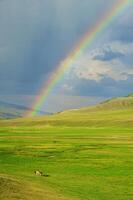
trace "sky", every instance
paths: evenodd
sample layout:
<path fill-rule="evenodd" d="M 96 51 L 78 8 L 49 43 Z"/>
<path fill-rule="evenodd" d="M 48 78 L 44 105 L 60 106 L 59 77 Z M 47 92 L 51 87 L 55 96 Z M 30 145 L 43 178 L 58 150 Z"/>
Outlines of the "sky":
<path fill-rule="evenodd" d="M 66 56 L 76 44 L 84 35 L 88 29 L 91 29 L 104 14 L 106 12 L 108 12 L 117 0 L 83 0 L 23 0 L 0 0 L 0 95 L 12 96 L 25 97 L 32 96 L 32 100 L 28 101 L 29 106 L 39 92 L 45 82 L 58 65 Z M 51 112 L 66 109 L 89 105 L 105 99 L 117 96 L 123 96 L 133 92 L 133 61 L 132 57 L 133 53 L 133 17 L 132 13 L 133 7 L 132 3 L 129 8 L 119 16 L 94 40 L 92 45 L 85 50 L 79 58 L 73 65 L 64 75 L 62 80 L 58 82 L 49 96 L 43 107 Z"/>

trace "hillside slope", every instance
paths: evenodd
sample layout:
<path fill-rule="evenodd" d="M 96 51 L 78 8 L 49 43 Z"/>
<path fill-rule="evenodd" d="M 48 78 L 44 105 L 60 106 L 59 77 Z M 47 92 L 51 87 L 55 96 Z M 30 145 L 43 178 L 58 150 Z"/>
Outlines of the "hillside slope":
<path fill-rule="evenodd" d="M 109 197 L 109 200 L 132 200 L 133 194 L 132 186 L 133 180 L 133 133 L 133 98 L 128 97 L 109 100 L 96 106 L 84 108 L 77 110 L 71 110 L 49 116 L 4 120 L 0 120 L 0 164 L 1 168 L 0 177 L 0 200 L 6 200 L 8 199 L 13 200 L 17 199 L 30 200 L 38 200 L 42 199 L 49 200 L 63 200 L 67 199 L 72 200 L 107 200 Z M 36 176 L 34 172 L 36 170 L 40 170 L 43 174 L 49 176 Z"/>
<path fill-rule="evenodd" d="M 53 190 L 48 188 L 42 187 L 40 185 L 34 184 L 30 182 L 25 182 L 24 180 L 20 179 L 18 179 L 18 180 L 11 176 L 7 175 L 1 175 L 0 173 L 0 199 L 3 200 L 8 200 L 6 199 L 12 200 L 16 200 L 20 199 L 27 200 L 38 200 L 36 199 L 45 200 L 69 200 L 63 196 L 62 195 L 57 193 Z"/>
<path fill-rule="evenodd" d="M 122 98 L 118 98 L 109 100 L 102 103 L 98 105 L 75 110 L 70 110 L 55 114 L 50 116 L 36 117 L 22 119 L 18 119 L 9 121 L 1 121 L 0 123 L 1 125 L 5 123 L 9 124 L 13 124 L 17 125 L 22 124 L 27 126 L 28 125 L 39 126 L 43 125 L 62 126 L 91 126 L 105 126 L 112 125 L 110 126 L 121 125 L 133 125 L 133 97 L 124 97 Z"/>

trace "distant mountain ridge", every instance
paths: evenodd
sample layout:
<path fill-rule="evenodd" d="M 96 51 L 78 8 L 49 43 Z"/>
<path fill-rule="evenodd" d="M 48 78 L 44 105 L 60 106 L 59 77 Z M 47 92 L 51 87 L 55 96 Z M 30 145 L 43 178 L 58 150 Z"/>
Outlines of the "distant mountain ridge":
<path fill-rule="evenodd" d="M 0 101 L 0 118 L 7 118 L 5 119 L 15 118 L 24 117 L 25 113 L 29 111 L 33 111 L 32 110 L 31 108 L 25 106 L 12 103 Z M 48 115 L 51 113 L 40 111 L 38 111 L 40 115 Z"/>

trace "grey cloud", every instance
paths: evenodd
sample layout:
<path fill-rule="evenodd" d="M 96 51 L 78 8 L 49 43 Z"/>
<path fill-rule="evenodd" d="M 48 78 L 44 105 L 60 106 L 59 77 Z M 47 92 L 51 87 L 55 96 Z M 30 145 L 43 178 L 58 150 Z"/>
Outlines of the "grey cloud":
<path fill-rule="evenodd" d="M 36 85 L 36 89 L 41 81 L 47 79 L 48 76 L 58 64 L 62 58 L 64 58 L 73 47 L 74 45 L 92 24 L 96 22 L 98 17 L 103 14 L 103 11 L 111 5 L 113 1 L 110 3 L 104 0 L 99 1 L 95 0 L 86 0 L 81 2 L 80 0 L 22 0 L 4 0 L 0 2 L 0 77 L 1 75 L 0 82 L 1 88 L 0 92 L 7 91 L 7 93 L 13 91 L 15 92 L 19 86 L 22 94 L 25 90 L 33 92 L 33 85 Z M 96 11 L 97 15 L 94 15 Z"/>
<path fill-rule="evenodd" d="M 35 93 L 40 88 L 42 80 L 44 82 L 62 59 L 64 58 L 73 47 L 76 42 L 81 38 L 89 27 L 92 27 L 99 18 L 115 1 L 115 0 L 108 2 L 105 0 L 83 0 L 85 1 L 77 0 L 8 0 L 0 1 L 0 49 L 0 92 L 13 93 Z"/>

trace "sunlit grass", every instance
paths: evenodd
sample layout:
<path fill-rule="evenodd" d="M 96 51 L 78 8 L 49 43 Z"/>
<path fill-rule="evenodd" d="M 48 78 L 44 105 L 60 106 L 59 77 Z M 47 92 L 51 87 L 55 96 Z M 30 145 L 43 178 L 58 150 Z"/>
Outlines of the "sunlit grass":
<path fill-rule="evenodd" d="M 77 198 L 78 199 L 107 199 L 108 195 L 112 199 L 132 199 L 133 165 L 133 135 L 132 137 L 133 128 L 113 128 L 109 127 L 97 128 L 73 128 L 47 127 L 43 126 L 38 132 L 38 127 L 33 127 L 33 132 L 31 127 L 22 127 L 12 128 L 10 133 L 10 127 L 7 131 L 5 137 L 3 133 L 4 128 L 1 129 L 0 140 L 0 158 L 1 174 L 12 176 L 21 182 L 26 181 L 30 183 L 38 184 L 38 187 L 46 187 L 51 188 L 65 196 L 69 199 Z M 51 176 L 46 178 L 42 177 L 36 177 L 33 171 L 38 169 Z"/>
<path fill-rule="evenodd" d="M 68 111 L 52 116 L 20 119 L 8 120 L 0 120 L 0 184 L 1 188 L 0 193 L 0 199 L 21 199 L 20 196 L 24 199 L 31 200 L 29 199 L 38 200 L 44 199 L 47 200 L 66 200 L 70 199 L 85 200 L 133 200 L 133 112 L 132 108 L 123 107 L 123 104 L 119 104 L 122 105 L 123 109 L 115 109 L 93 108 L 92 110 L 87 108 L 78 111 Z M 35 176 L 34 171 L 39 170 L 50 176 L 46 177 L 40 176 L 41 177 Z"/>

